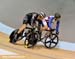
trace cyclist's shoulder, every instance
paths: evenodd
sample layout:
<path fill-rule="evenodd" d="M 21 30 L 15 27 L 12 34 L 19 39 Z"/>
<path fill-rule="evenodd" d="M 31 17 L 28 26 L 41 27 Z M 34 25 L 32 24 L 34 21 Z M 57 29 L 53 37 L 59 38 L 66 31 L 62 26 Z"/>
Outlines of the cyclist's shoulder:
<path fill-rule="evenodd" d="M 54 18 L 54 16 L 52 14 L 51 16 L 47 16 L 50 18 Z"/>
<path fill-rule="evenodd" d="M 43 19 L 50 19 L 55 17 L 51 15 L 52 16 L 48 16 Z"/>
<path fill-rule="evenodd" d="M 48 19 L 53 21 L 54 17 L 53 15 L 49 16 L 48 15 Z"/>

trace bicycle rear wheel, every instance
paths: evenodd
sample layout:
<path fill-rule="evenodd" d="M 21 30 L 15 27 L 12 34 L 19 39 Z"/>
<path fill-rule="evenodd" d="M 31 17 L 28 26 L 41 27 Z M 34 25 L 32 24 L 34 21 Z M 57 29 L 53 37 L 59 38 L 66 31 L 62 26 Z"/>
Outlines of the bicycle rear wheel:
<path fill-rule="evenodd" d="M 17 39 L 15 41 L 14 38 L 15 36 L 18 31 L 18 29 L 15 30 L 11 32 L 13 33 L 10 34 L 9 39 L 10 39 L 9 42 L 15 42 L 22 39 L 23 30 L 20 34 L 17 35 Z"/>
<path fill-rule="evenodd" d="M 37 40 L 37 34 L 35 33 L 28 33 L 26 38 L 24 42 L 25 47 L 27 44 L 28 48 L 29 48 L 33 47 L 37 42 L 38 38 Z"/>

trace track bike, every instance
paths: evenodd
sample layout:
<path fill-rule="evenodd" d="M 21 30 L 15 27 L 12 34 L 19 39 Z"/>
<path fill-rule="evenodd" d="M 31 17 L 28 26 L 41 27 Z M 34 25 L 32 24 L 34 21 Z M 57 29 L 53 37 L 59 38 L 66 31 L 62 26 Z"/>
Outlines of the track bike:
<path fill-rule="evenodd" d="M 24 41 L 24 45 L 32 45 L 28 47 L 32 47 L 36 45 L 37 43 L 37 42 L 41 41 L 45 46 L 47 48 L 52 48 L 56 47 L 57 43 L 58 45 L 59 39 L 59 38 L 57 34 L 53 33 L 55 31 L 53 30 L 48 31 L 47 29 L 47 33 L 42 37 L 44 38 L 41 38 L 42 35 L 40 30 L 36 30 L 36 26 L 34 29 L 34 27 L 30 28 L 31 27 L 27 27 L 25 28 L 29 30 L 26 32 L 24 32 L 24 30 L 19 34 L 18 35 L 16 40 L 13 38 L 15 37 L 18 30 L 19 29 L 17 29 L 13 31 L 12 32 L 9 37 L 11 39 L 8 41 L 13 42 L 15 42 L 20 40 L 24 38 L 25 37 L 26 37 Z M 28 40 L 28 44 L 27 42 Z M 44 41 L 43 42 L 43 40 L 44 40 Z"/>
<path fill-rule="evenodd" d="M 32 47 L 36 45 L 37 43 L 37 42 L 41 41 L 45 46 L 47 48 L 52 48 L 56 47 L 57 43 L 58 45 L 59 39 L 59 38 L 57 34 L 53 33 L 55 30 L 54 29 L 50 30 L 51 31 L 46 30 L 47 32 L 43 37 L 42 39 L 41 36 L 41 31 L 39 30 L 35 31 L 35 28 L 26 28 L 29 29 L 28 33 L 25 35 L 27 35 L 25 41 L 24 40 L 24 45 L 32 45 L 27 47 Z M 43 42 L 43 40 L 44 40 L 44 41 Z"/>

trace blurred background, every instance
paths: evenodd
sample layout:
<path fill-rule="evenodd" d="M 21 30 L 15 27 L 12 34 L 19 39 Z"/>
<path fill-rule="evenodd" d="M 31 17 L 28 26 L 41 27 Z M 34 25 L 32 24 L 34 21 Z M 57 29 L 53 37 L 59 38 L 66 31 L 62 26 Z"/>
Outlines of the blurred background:
<path fill-rule="evenodd" d="M 60 20 L 61 20 L 60 29 L 60 39 L 61 41 L 65 41 L 75 43 L 75 0 L 0 0 L 0 22 L 1 22 L 11 27 L 15 28 L 15 29 L 20 27 L 21 26 L 23 21 L 23 17 L 24 17 L 26 13 L 33 12 L 41 12 L 42 11 L 46 13 L 48 15 L 46 16 L 52 15 L 56 12 L 57 12 L 61 13 L 62 17 Z"/>

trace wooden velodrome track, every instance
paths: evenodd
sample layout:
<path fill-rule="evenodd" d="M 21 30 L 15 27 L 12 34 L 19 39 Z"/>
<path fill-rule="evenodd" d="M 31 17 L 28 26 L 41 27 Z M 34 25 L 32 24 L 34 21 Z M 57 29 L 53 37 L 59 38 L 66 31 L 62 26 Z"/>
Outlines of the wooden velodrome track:
<path fill-rule="evenodd" d="M 5 34 L 0 32 L 0 47 L 1 49 L 5 49 L 9 51 L 17 53 L 19 55 L 4 55 L 6 56 L 0 55 L 0 59 L 75 59 L 75 52 L 74 51 L 70 51 L 58 49 L 56 48 L 52 49 L 48 49 L 43 46 L 40 46 L 38 45 L 33 48 L 29 48 L 28 50 L 28 48 L 24 48 L 23 41 L 22 40 L 18 42 L 17 41 L 17 45 L 12 45 L 14 44 L 9 43 L 9 40 L 8 35 Z"/>

